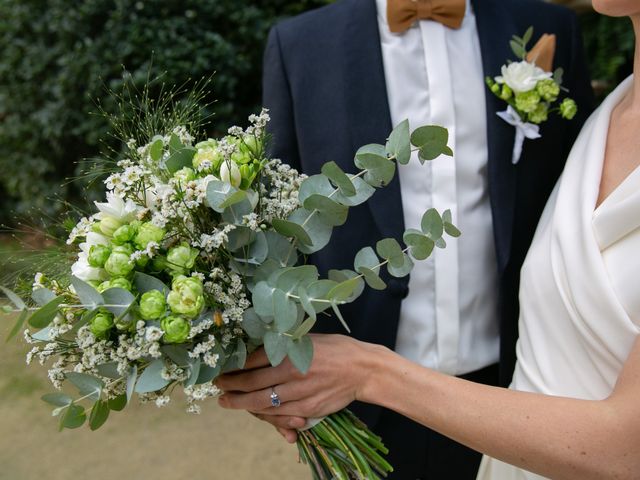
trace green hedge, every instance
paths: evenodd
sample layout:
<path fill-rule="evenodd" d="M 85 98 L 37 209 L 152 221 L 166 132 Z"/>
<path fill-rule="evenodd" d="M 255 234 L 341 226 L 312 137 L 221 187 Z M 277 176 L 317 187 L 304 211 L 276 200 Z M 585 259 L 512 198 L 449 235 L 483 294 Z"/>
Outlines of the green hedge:
<path fill-rule="evenodd" d="M 2 200 L 2 220 L 6 221 L 11 210 L 21 214 L 33 207 L 52 213 L 59 205 L 51 197 L 72 198 L 78 194 L 68 185 L 60 186 L 64 179 L 76 174 L 78 160 L 97 155 L 107 127 L 106 119 L 94 114 L 99 100 L 107 111 L 115 112 L 115 104 L 106 97 L 105 86 L 118 92 L 123 86 L 123 67 L 129 72 L 135 84 L 143 85 L 149 73 L 152 77 L 166 71 L 163 80 L 168 84 L 178 84 L 217 72 L 214 78 L 213 95 L 216 99 L 214 124 L 223 128 L 245 122 L 247 115 L 259 105 L 262 50 L 269 27 L 281 16 L 291 15 L 325 4 L 327 0 L 270 0 L 250 1 L 228 0 L 3 0 L 0 4 L 0 192 Z"/>
<path fill-rule="evenodd" d="M 98 154 L 107 128 L 107 121 L 96 113 L 96 100 L 108 111 L 115 112 L 115 104 L 105 95 L 105 86 L 119 92 L 123 85 L 123 66 L 137 85 L 142 85 L 147 77 L 165 72 L 164 81 L 168 84 L 180 84 L 189 79 L 198 79 L 215 71 L 213 95 L 217 100 L 213 127 L 223 129 L 232 124 L 243 124 L 247 115 L 259 106 L 262 50 L 268 29 L 279 17 L 293 15 L 326 3 L 331 0 L 179 0 L 1 0 L 0 5 L 0 195 L 1 200 L 0 221 L 6 221 L 13 210 L 22 215 L 32 207 L 52 214 L 60 204 L 51 198 L 71 199 L 79 197 L 78 187 L 62 184 L 64 179 L 77 174 L 77 161 Z M 616 83 L 632 57 L 633 35 L 626 20 L 603 19 L 592 14 L 582 16 L 593 77 Z"/>

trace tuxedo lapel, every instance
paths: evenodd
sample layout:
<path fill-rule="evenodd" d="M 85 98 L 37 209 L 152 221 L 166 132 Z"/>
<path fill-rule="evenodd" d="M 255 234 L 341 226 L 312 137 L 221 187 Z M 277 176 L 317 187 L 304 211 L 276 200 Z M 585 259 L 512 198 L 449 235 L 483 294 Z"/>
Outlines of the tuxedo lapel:
<path fill-rule="evenodd" d="M 346 83 L 346 106 L 353 154 L 361 146 L 371 143 L 384 143 L 392 128 L 386 86 L 378 26 L 376 4 L 375 0 L 351 0 L 342 44 L 345 46 L 344 67 Z M 397 173 L 393 180 L 387 187 L 377 190 L 368 203 L 372 215 L 381 234 L 386 237 L 402 238 L 404 227 L 399 179 Z M 345 169 L 353 166 L 346 164 Z"/>
<path fill-rule="evenodd" d="M 487 90 L 485 90 L 487 122 L 488 162 L 488 182 L 499 271 L 504 269 L 510 257 L 516 192 L 516 168 L 511 161 L 515 132 L 514 128 L 499 118 L 495 113 L 505 110 L 507 104 Z M 507 11 L 508 6 L 504 0 L 472 0 L 478 31 L 484 75 L 492 78 L 500 74 L 500 68 L 508 59 L 513 57 L 509 44 L 512 35 L 519 33 L 513 18 Z"/>

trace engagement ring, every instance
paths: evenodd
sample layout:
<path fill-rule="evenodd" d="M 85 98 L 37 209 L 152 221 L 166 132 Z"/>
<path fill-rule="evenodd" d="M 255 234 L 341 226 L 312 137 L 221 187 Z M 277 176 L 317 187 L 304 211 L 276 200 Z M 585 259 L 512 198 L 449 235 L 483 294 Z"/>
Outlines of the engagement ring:
<path fill-rule="evenodd" d="M 279 396 L 276 392 L 273 386 L 271 390 L 272 392 L 270 396 L 271 401 L 271 405 L 274 407 L 278 407 L 281 405 L 281 401 Z"/>

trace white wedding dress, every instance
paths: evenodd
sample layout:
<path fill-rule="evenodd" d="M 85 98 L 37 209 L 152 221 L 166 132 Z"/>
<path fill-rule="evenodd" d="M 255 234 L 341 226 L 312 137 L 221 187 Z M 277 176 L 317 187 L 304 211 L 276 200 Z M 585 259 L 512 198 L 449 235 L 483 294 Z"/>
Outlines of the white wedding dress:
<path fill-rule="evenodd" d="M 596 208 L 610 116 L 612 111 L 632 85 L 631 76 L 612 93 L 586 123 L 571 152 L 564 172 L 547 204 L 521 273 L 520 299 L 521 313 L 519 321 L 520 337 L 517 346 L 517 364 L 510 389 L 591 400 L 604 399 L 610 394 L 640 330 L 640 289 L 637 282 L 640 269 L 640 167 L 636 170 Z M 478 480 L 538 480 L 544 478 L 485 455 L 478 476 Z"/>

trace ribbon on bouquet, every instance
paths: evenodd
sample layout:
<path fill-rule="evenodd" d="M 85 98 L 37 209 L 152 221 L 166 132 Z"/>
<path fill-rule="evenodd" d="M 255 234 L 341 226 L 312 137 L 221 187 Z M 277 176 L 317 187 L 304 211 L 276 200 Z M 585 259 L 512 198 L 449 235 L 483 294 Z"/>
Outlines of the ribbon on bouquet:
<path fill-rule="evenodd" d="M 515 127 L 516 132 L 513 149 L 512 162 L 514 165 L 518 163 L 520 159 L 525 138 L 532 139 L 536 139 L 541 137 L 539 130 L 539 126 L 528 122 L 523 122 L 520 116 L 512 106 L 508 106 L 507 110 L 501 112 L 497 112 L 497 115 L 509 124 Z"/>
<path fill-rule="evenodd" d="M 305 431 L 310 429 L 314 427 L 325 419 L 327 417 L 323 417 L 319 418 L 308 418 L 305 426 L 297 430 L 300 431 Z"/>

